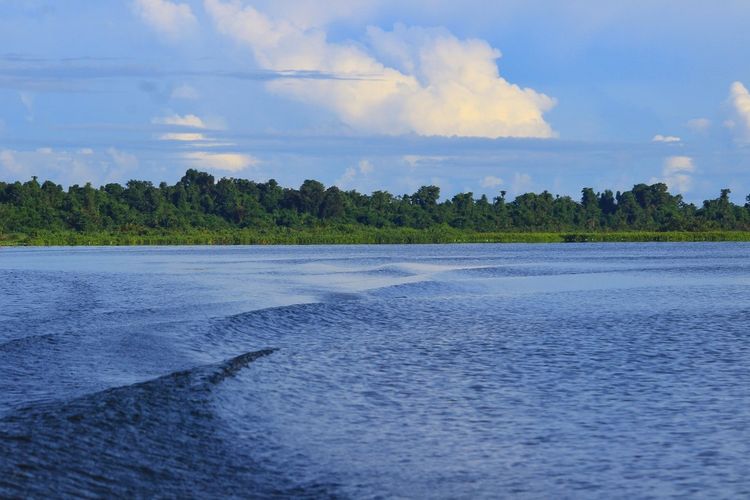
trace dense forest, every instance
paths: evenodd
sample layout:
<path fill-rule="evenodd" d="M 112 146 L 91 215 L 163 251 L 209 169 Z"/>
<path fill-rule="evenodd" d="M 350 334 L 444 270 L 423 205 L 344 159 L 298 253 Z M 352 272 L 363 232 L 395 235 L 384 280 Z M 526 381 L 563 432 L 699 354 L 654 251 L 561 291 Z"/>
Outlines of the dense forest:
<path fill-rule="evenodd" d="M 330 228 L 357 231 L 380 229 L 440 230 L 484 233 L 579 232 L 601 233 L 631 231 L 667 232 L 734 231 L 750 231 L 750 195 L 744 207 L 730 202 L 728 189 L 722 190 L 717 198 L 705 201 L 699 206 L 685 202 L 681 196 L 670 194 L 665 184 L 638 184 L 627 192 L 597 191 L 584 187 L 580 200 L 547 192 L 522 194 L 510 202 L 502 190 L 493 198 L 463 193 L 441 201 L 439 187 L 424 186 L 412 194 L 394 195 L 382 190 L 369 195 L 325 186 L 318 181 L 307 180 L 297 189 L 281 187 L 274 179 L 261 183 L 245 179 L 223 178 L 218 181 L 210 174 L 189 169 L 181 180 L 172 186 L 163 182 L 157 186 L 147 181 L 130 180 L 126 185 L 110 184 L 100 187 L 74 185 L 66 189 L 50 181 L 41 183 L 35 178 L 26 182 L 0 183 L 0 234 L 71 233 L 133 233 L 153 231 L 191 231 L 276 230 L 299 231 Z"/>

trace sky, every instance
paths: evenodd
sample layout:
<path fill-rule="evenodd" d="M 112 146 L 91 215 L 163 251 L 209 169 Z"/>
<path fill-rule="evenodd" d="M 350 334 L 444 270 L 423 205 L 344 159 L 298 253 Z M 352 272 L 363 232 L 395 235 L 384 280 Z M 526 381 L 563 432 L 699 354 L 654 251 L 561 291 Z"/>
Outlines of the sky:
<path fill-rule="evenodd" d="M 175 182 L 191 167 L 217 175 L 264 181 L 273 178 L 285 186 L 299 186 L 306 178 L 368 193 L 378 189 L 404 195 L 428 184 L 440 186 L 444 198 L 463 191 L 493 196 L 545 190 L 578 198 L 582 188 L 625 190 L 637 183 L 663 182 L 690 202 L 717 197 L 721 188 L 731 188 L 733 201 L 743 202 L 750 190 L 750 1 L 634 0 L 625 3 L 584 0 L 462 0 L 0 0 L 0 180 L 8 182 L 38 176 L 64 185 L 124 183 L 130 179 Z"/>

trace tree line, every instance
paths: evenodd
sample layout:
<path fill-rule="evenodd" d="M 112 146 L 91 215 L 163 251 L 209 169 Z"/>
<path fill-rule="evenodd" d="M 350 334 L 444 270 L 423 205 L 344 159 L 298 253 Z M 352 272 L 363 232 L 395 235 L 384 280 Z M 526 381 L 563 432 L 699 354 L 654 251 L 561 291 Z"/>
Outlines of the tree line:
<path fill-rule="evenodd" d="M 750 195 L 744 206 L 731 203 L 729 189 L 723 189 L 717 198 L 704 201 L 700 206 L 685 202 L 681 195 L 672 195 L 665 184 L 638 184 L 625 193 L 584 188 L 579 200 L 546 192 L 523 194 L 510 201 L 502 190 L 493 198 L 463 192 L 441 202 L 439 186 L 423 186 L 412 194 L 394 195 L 385 191 L 376 191 L 368 195 L 352 190 L 344 191 L 334 186 L 328 188 L 318 181 L 306 180 L 298 189 L 281 187 L 275 180 L 260 182 L 236 178 L 215 179 L 211 174 L 191 169 L 173 186 L 163 182 L 157 186 L 147 181 L 131 180 L 124 186 L 114 183 L 95 188 L 91 184 L 70 186 L 67 190 L 49 180 L 40 184 L 36 177 L 26 182 L 0 183 L 0 233 L 31 233 L 35 231 L 86 232 L 109 231 L 134 232 L 153 229 L 174 230 L 208 229 L 217 230 L 277 228 L 300 229 L 351 226 L 382 228 L 428 229 L 442 226 L 475 232 L 672 231 L 750 230 Z"/>

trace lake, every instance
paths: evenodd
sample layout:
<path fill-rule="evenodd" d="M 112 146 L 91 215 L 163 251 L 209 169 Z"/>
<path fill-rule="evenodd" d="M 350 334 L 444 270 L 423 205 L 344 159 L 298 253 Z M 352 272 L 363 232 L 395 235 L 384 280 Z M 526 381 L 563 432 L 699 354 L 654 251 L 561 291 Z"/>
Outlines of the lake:
<path fill-rule="evenodd" d="M 117 248 L 0 249 L 0 497 L 95 496 L 381 498 L 549 498 L 746 497 L 750 495 L 750 243 L 654 244 Z"/>

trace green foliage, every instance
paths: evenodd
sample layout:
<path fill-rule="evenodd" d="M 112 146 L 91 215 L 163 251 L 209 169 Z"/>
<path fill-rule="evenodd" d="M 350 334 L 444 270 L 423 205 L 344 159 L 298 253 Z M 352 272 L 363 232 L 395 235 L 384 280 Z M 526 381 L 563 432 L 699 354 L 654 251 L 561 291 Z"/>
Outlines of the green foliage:
<path fill-rule="evenodd" d="M 682 241 L 747 240 L 750 228 L 750 195 L 743 206 L 732 204 L 727 188 L 715 199 L 704 201 L 701 207 L 685 203 L 679 195 L 669 194 L 666 184 L 636 185 L 631 191 L 599 193 L 584 187 L 579 203 L 567 196 L 555 196 L 548 192 L 524 194 L 509 202 L 504 191 L 490 201 L 485 195 L 477 199 L 472 193 L 461 193 L 441 202 L 439 187 L 423 186 L 415 194 L 397 196 L 380 190 L 368 195 L 326 186 L 315 180 L 306 180 L 299 189 L 281 188 L 275 180 L 259 183 L 245 179 L 223 178 L 217 181 L 210 174 L 190 169 L 175 185 L 132 180 L 125 185 L 111 184 L 98 188 L 74 185 L 67 189 L 48 181 L 40 185 L 36 177 L 27 182 L 0 183 L 0 244 L 200 244 L 425 243 L 470 242 Z"/>

